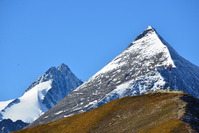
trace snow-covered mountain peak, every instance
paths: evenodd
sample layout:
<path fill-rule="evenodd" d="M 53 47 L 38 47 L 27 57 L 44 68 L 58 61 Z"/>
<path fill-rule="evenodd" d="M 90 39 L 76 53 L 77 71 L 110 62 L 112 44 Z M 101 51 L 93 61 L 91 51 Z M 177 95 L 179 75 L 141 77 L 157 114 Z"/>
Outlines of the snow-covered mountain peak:
<path fill-rule="evenodd" d="M 127 49 L 126 49 L 119 55 L 114 59 L 107 65 L 93 76 L 92 78 L 94 78 L 97 76 L 98 76 L 103 73 L 114 71 L 118 69 L 121 69 L 123 66 L 131 64 L 132 57 L 134 60 L 132 63 L 132 65 L 136 63 L 139 64 L 142 62 L 144 62 L 146 63 L 141 65 L 147 67 L 151 67 L 151 64 L 153 64 L 153 67 L 156 68 L 163 66 L 167 66 L 171 65 L 175 68 L 175 64 L 171 57 L 170 51 L 169 50 L 167 46 L 163 43 L 155 29 L 150 26 L 146 29 L 146 30 L 139 35 L 138 35 L 137 39 L 136 39 L 129 45 Z"/>
<path fill-rule="evenodd" d="M 153 29 L 153 30 L 155 29 L 151 26 L 148 26 L 146 30 L 148 30 Z"/>
<path fill-rule="evenodd" d="M 145 37 L 153 33 L 156 33 L 156 31 L 152 26 L 148 26 L 141 34 L 136 37 L 134 41 L 141 39 L 144 37 Z"/>
<path fill-rule="evenodd" d="M 158 55 L 158 54 L 162 54 L 162 60 L 165 60 L 162 62 L 163 61 L 158 61 L 160 62 L 156 65 L 162 65 L 160 66 L 167 65 L 165 66 L 173 65 L 171 66 L 175 67 L 175 65 L 172 58 L 171 57 L 170 51 L 167 45 L 169 44 L 163 42 L 161 39 L 160 35 L 157 33 L 155 29 L 150 26 L 146 29 L 146 30 L 139 35 L 137 37 L 131 44 L 124 52 L 135 52 L 139 53 L 138 56 L 138 58 L 142 58 L 146 59 L 148 58 L 152 58 Z M 151 60 L 152 62 L 155 60 Z"/>
<path fill-rule="evenodd" d="M 36 81 L 32 83 L 26 91 L 26 92 L 28 91 L 35 86 L 40 83 L 50 80 L 57 80 L 59 78 L 63 77 L 67 78 L 65 77 L 71 77 L 69 76 L 75 77 L 75 76 L 69 68 L 68 66 L 63 63 L 57 67 L 52 67 L 47 70 L 44 74 L 45 75 L 40 76 Z"/>
<path fill-rule="evenodd" d="M 33 121 L 45 112 L 49 110 L 51 108 L 80 85 L 82 84 L 82 81 L 77 78 L 72 72 L 67 65 L 63 64 L 59 65 L 61 66 L 56 67 L 52 67 L 41 76 L 34 82 L 30 85 L 30 86 L 22 96 L 10 102 L 2 111 L 0 109 L 0 118 L 3 119 L 10 119 L 14 121 L 21 120 L 25 122 L 31 123 Z"/>

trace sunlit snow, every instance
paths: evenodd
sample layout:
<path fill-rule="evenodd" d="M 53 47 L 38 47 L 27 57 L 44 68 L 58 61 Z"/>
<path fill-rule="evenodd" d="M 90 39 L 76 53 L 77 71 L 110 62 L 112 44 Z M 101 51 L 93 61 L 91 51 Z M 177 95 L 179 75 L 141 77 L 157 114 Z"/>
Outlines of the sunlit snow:
<path fill-rule="evenodd" d="M 2 110 L 13 100 L 10 100 L 6 101 L 1 101 L 0 104 L 0 110 Z"/>
<path fill-rule="evenodd" d="M 166 66 L 173 65 L 171 66 L 175 67 L 175 65 L 170 55 L 170 53 L 167 46 L 164 44 L 162 42 L 159 38 L 155 31 L 150 33 L 148 33 L 148 35 L 144 37 L 133 42 L 132 41 L 132 46 L 123 52 L 119 55 L 112 61 L 98 72 L 92 77 L 92 79 L 99 75 L 100 74 L 105 73 L 109 71 L 115 70 L 119 68 L 127 63 L 129 63 L 125 61 L 128 60 L 128 56 L 127 55 L 134 53 L 141 55 L 143 55 L 138 57 L 140 62 L 139 63 L 141 63 L 141 61 L 145 59 L 154 57 L 156 55 L 161 52 L 164 53 L 164 60 L 166 57 L 166 61 L 165 59 L 162 64 L 159 64 L 159 66 Z M 146 29 L 151 29 L 152 27 L 150 26 Z M 149 66 L 149 64 L 146 64 L 144 65 Z M 153 63 L 151 62 L 146 62 L 149 63 Z M 135 62 L 134 63 L 135 65 Z"/>
<path fill-rule="evenodd" d="M 5 112 L 1 112 L 1 115 L 2 113 L 4 119 L 10 118 L 11 119 L 14 121 L 19 120 L 19 119 L 25 122 L 29 123 L 33 121 L 40 116 L 43 112 L 47 111 L 48 110 L 44 108 L 46 107 L 42 105 L 40 101 L 42 100 L 44 96 L 51 87 L 52 80 L 48 80 L 50 81 L 43 82 L 37 85 L 36 86 L 25 93 L 24 94 L 24 95 L 19 98 L 17 98 L 21 101 L 12 106 L 5 109 Z"/>

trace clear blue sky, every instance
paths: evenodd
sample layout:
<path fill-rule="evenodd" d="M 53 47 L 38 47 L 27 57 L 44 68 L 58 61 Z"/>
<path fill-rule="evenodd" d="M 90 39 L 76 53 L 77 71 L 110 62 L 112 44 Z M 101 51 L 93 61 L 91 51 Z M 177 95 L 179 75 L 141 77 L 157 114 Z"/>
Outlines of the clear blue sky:
<path fill-rule="evenodd" d="M 198 55 L 199 49 L 199 0 L 193 0 L 119 0 L 102 0 L 98 1 L 92 0 L 0 0 L 0 101 L 2 101 L 16 98 L 22 95 L 29 85 L 51 67 L 63 63 L 67 64 L 76 75 L 81 79 L 85 81 L 99 70 L 120 53 L 133 41 L 135 37 L 150 25 L 154 27 L 160 34 L 179 54 L 193 63 L 199 66 L 199 59 Z"/>

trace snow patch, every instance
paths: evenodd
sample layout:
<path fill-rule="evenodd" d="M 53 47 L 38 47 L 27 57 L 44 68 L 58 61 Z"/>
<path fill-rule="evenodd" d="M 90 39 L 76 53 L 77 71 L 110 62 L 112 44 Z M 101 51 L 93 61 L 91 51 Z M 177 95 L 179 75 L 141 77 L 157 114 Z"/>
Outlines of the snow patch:
<path fill-rule="evenodd" d="M 53 114 L 57 115 L 63 112 L 64 111 L 60 111 L 56 113 Z"/>
<path fill-rule="evenodd" d="M 50 81 L 43 82 L 35 86 L 31 89 L 27 91 L 24 95 L 19 98 L 20 102 L 8 108 L 7 108 L 2 112 L 0 113 L 3 115 L 3 119 L 7 119 L 9 118 L 13 121 L 21 120 L 25 122 L 30 123 L 39 117 L 42 113 L 46 111 L 48 109 L 44 110 L 41 110 L 47 108 L 43 105 L 42 105 L 40 101 L 43 100 L 44 96 L 51 87 L 52 81 L 53 80 L 48 80 Z"/>

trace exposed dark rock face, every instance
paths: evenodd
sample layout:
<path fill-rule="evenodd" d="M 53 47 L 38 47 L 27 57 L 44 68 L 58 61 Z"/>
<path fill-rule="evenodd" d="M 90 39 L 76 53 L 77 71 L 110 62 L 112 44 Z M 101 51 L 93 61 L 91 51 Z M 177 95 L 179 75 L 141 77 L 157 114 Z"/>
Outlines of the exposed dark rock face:
<path fill-rule="evenodd" d="M 15 122 L 11 121 L 13 120 L 7 119 L 3 119 L 5 120 L 0 121 L 0 130 L 1 128 L 0 132 L 3 133 L 7 133 L 21 129 L 22 129 L 30 123 L 26 123 L 20 120 L 18 120 Z"/>

